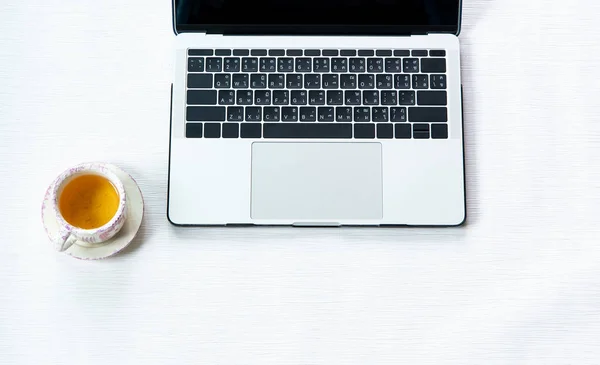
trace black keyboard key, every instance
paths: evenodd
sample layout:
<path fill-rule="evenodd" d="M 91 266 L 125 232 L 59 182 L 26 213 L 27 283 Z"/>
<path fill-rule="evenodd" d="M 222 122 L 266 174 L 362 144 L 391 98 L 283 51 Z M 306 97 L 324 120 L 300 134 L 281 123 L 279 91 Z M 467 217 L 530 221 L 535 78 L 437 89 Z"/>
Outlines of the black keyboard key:
<path fill-rule="evenodd" d="M 248 88 L 249 86 L 249 75 L 247 74 L 233 74 L 232 79 L 233 80 L 232 84 L 233 88 Z"/>
<path fill-rule="evenodd" d="M 215 55 L 218 56 L 231 56 L 231 50 L 227 49 L 216 49 L 215 51 Z"/>
<path fill-rule="evenodd" d="M 273 104 L 276 105 L 288 105 L 289 103 L 289 91 L 287 90 L 274 90 L 273 93 Z"/>
<path fill-rule="evenodd" d="M 260 58 L 260 71 L 263 72 L 276 72 L 277 66 L 276 59 L 274 58 L 266 57 L 268 58 L 262 57 L 264 58 Z"/>
<path fill-rule="evenodd" d="M 303 51 L 298 49 L 290 49 L 288 50 L 287 51 L 287 56 L 301 56 L 303 55 Z"/>
<path fill-rule="evenodd" d="M 412 84 L 414 89 L 426 89 L 430 86 L 429 85 L 428 81 L 429 79 L 428 75 L 418 74 L 420 75 L 413 75 L 412 78 Z"/>
<path fill-rule="evenodd" d="M 421 60 L 421 68 L 422 72 L 433 73 L 442 73 L 446 72 L 446 60 L 443 58 L 425 58 Z"/>
<path fill-rule="evenodd" d="M 203 136 L 203 127 L 202 123 L 187 123 L 186 126 L 186 138 L 202 138 Z"/>
<path fill-rule="evenodd" d="M 239 136 L 239 124 L 237 123 L 226 123 L 222 125 L 222 137 L 225 138 L 238 138 Z"/>
<path fill-rule="evenodd" d="M 269 74 L 268 77 L 268 82 L 269 88 L 274 89 L 283 89 L 285 86 L 285 75 L 283 74 Z"/>
<path fill-rule="evenodd" d="M 252 105 L 253 101 L 253 91 L 251 90 L 239 90 L 236 92 L 237 104 L 240 105 Z"/>
<path fill-rule="evenodd" d="M 443 106 L 447 105 L 447 95 L 446 91 L 417 91 L 417 105 L 434 105 Z"/>
<path fill-rule="evenodd" d="M 339 122 L 352 122 L 353 118 L 353 111 L 351 107 L 336 107 L 336 121 Z"/>
<path fill-rule="evenodd" d="M 377 89 L 392 89 L 393 87 L 393 75 L 387 74 L 380 74 L 376 75 L 376 83 Z"/>
<path fill-rule="evenodd" d="M 385 91 L 381 91 L 381 104 L 384 105 L 397 105 L 397 92 L 395 91 L 391 91 L 383 90 Z"/>
<path fill-rule="evenodd" d="M 325 105 L 325 91 L 321 90 L 310 90 L 309 93 L 309 105 Z"/>
<path fill-rule="evenodd" d="M 240 132 L 241 138 L 252 138 L 257 139 L 261 138 L 262 132 L 262 127 L 261 123 L 242 123 L 241 126 L 241 130 Z"/>
<path fill-rule="evenodd" d="M 403 61 L 403 71 L 407 73 L 418 73 L 419 71 L 419 59 L 413 58 L 405 58 Z"/>
<path fill-rule="evenodd" d="M 390 50 L 377 50 L 376 52 L 376 56 L 383 57 L 385 57 L 392 56 L 392 51 Z"/>
<path fill-rule="evenodd" d="M 431 57 L 442 57 L 446 56 L 446 51 L 444 50 L 430 50 L 429 53 Z"/>
<path fill-rule="evenodd" d="M 206 60 L 206 71 L 209 72 L 221 72 L 222 70 L 222 58 L 220 57 L 208 57 Z"/>
<path fill-rule="evenodd" d="M 415 105 L 415 92 L 413 91 L 400 91 L 399 94 L 399 105 Z"/>
<path fill-rule="evenodd" d="M 431 138 L 434 139 L 447 139 L 448 137 L 448 125 L 446 124 L 432 124 L 431 127 Z"/>
<path fill-rule="evenodd" d="M 227 121 L 243 121 L 244 112 L 243 107 L 235 106 L 231 106 L 227 108 Z"/>
<path fill-rule="evenodd" d="M 376 73 L 383 72 L 384 65 L 383 58 L 368 58 L 367 61 L 367 71 L 372 73 Z"/>
<path fill-rule="evenodd" d="M 394 50 L 394 56 L 399 57 L 405 57 L 410 56 L 410 51 L 408 50 Z"/>
<path fill-rule="evenodd" d="M 359 91 L 345 91 L 345 104 L 348 105 L 360 105 L 361 103 L 361 92 Z"/>
<path fill-rule="evenodd" d="M 320 56 L 321 54 L 320 50 L 316 49 L 308 49 L 310 50 L 305 50 L 304 53 L 305 56 Z"/>
<path fill-rule="evenodd" d="M 242 71 L 245 72 L 257 72 L 258 70 L 258 58 L 247 57 L 242 59 Z"/>
<path fill-rule="evenodd" d="M 390 73 L 398 73 L 402 72 L 402 62 L 400 58 L 386 58 L 385 61 L 385 72 Z"/>
<path fill-rule="evenodd" d="M 347 72 L 348 70 L 347 58 L 332 58 L 331 61 L 331 71 L 334 72 Z"/>
<path fill-rule="evenodd" d="M 410 75 L 394 75 L 394 87 L 397 89 L 410 89 L 411 82 L 410 81 Z"/>
<path fill-rule="evenodd" d="M 305 90 L 292 90 L 291 93 L 291 104 L 294 105 L 306 105 L 308 97 L 307 96 L 307 91 Z"/>
<path fill-rule="evenodd" d="M 257 105 L 270 105 L 271 103 L 271 91 L 269 90 L 256 90 L 254 93 L 254 104 Z"/>
<path fill-rule="evenodd" d="M 330 105 L 343 105 L 343 100 L 344 100 L 342 91 L 327 91 L 327 104 Z"/>
<path fill-rule="evenodd" d="M 407 121 L 407 112 L 406 107 L 391 107 L 390 110 L 390 120 L 395 123 L 402 123 Z"/>
<path fill-rule="evenodd" d="M 446 75 L 430 75 L 430 87 L 433 89 L 446 89 Z"/>
<path fill-rule="evenodd" d="M 358 87 L 361 89 L 373 89 L 375 85 L 374 75 L 368 74 L 359 74 L 358 77 Z"/>
<path fill-rule="evenodd" d="M 217 88 L 231 88 L 231 75 L 229 74 L 215 74 L 214 77 L 214 87 Z"/>
<path fill-rule="evenodd" d="M 265 74 L 251 74 L 250 77 L 250 85 L 252 89 L 266 88 L 267 86 L 267 75 Z"/>
<path fill-rule="evenodd" d="M 374 56 L 374 51 L 372 50 L 358 50 L 358 56 L 362 56 L 366 57 L 367 56 Z"/>
<path fill-rule="evenodd" d="M 371 108 L 367 107 L 355 107 L 354 110 L 354 121 L 357 122 L 370 122 L 371 120 Z"/>
<path fill-rule="evenodd" d="M 197 58 L 192 57 L 188 58 L 188 72 L 204 72 L 204 58 Z"/>
<path fill-rule="evenodd" d="M 300 107 L 300 121 L 303 122 L 315 122 L 316 120 L 316 107 Z"/>
<path fill-rule="evenodd" d="M 334 56 L 338 56 L 338 50 L 323 50 L 322 53 L 323 56 L 330 56 L 328 57 Z"/>
<path fill-rule="evenodd" d="M 341 76 L 340 74 L 341 88 L 344 89 L 356 89 L 357 85 L 357 75 L 355 74 L 342 74 Z"/>
<path fill-rule="evenodd" d="M 408 111 L 408 120 L 413 123 L 418 122 L 430 123 L 447 122 L 447 108 L 443 107 L 411 107 Z"/>
<path fill-rule="evenodd" d="M 395 127 L 395 132 L 394 137 L 397 139 L 410 139 L 412 136 L 411 125 L 409 124 L 397 124 L 393 127 Z"/>
<path fill-rule="evenodd" d="M 187 51 L 190 56 L 212 56 L 213 54 L 213 50 L 211 49 L 191 49 Z"/>
<path fill-rule="evenodd" d="M 339 86 L 339 75 L 335 74 L 323 74 L 322 77 L 322 85 L 324 89 L 337 89 Z"/>
<path fill-rule="evenodd" d="M 236 99 L 235 95 L 235 91 L 231 90 L 219 90 L 218 99 L 220 105 L 235 105 L 235 99 Z"/>
<path fill-rule="evenodd" d="M 263 120 L 262 119 L 262 107 L 249 106 L 245 108 L 245 121 L 255 122 Z"/>
<path fill-rule="evenodd" d="M 309 58 L 296 58 L 296 72 L 311 72 L 311 59 Z"/>
<path fill-rule="evenodd" d="M 429 139 L 430 136 L 429 131 L 429 124 L 413 124 L 413 138 L 416 139 Z"/>
<path fill-rule="evenodd" d="M 213 90 L 187 90 L 187 104 L 192 105 L 217 105 L 217 91 Z"/>
<path fill-rule="evenodd" d="M 269 56 L 285 56 L 285 50 L 281 49 L 273 49 L 269 50 Z"/>
<path fill-rule="evenodd" d="M 393 130 L 394 124 L 384 123 L 382 124 L 377 124 L 376 130 L 377 132 L 377 138 L 380 139 L 392 139 L 394 136 L 394 132 Z"/>
<path fill-rule="evenodd" d="M 250 53 L 248 49 L 234 49 L 233 51 L 233 55 L 236 56 L 248 56 Z"/>
<path fill-rule="evenodd" d="M 375 137 L 375 124 L 366 124 L 356 123 L 358 124 L 354 124 L 354 138 L 357 139 L 374 139 Z"/>
<path fill-rule="evenodd" d="M 278 61 L 278 72 L 293 72 L 294 70 L 294 59 L 292 58 L 279 58 Z"/>
<path fill-rule="evenodd" d="M 187 106 L 186 121 L 225 121 L 225 107 L 217 106 Z"/>
<path fill-rule="evenodd" d="M 352 72 L 365 72 L 366 70 L 366 63 L 365 58 L 351 58 L 350 61 L 350 66 L 349 71 Z"/>
<path fill-rule="evenodd" d="M 224 59 L 224 71 L 227 72 L 239 72 L 240 70 L 240 58 L 236 57 L 228 57 Z"/>
<path fill-rule="evenodd" d="M 348 123 L 292 123 L 288 124 L 284 123 L 270 123 L 264 125 L 264 138 L 318 138 L 341 139 L 348 139 L 352 138 L 352 124 Z"/>
<path fill-rule="evenodd" d="M 329 72 L 330 68 L 330 62 L 329 58 L 314 58 L 313 61 L 313 68 L 314 72 L 322 72 L 324 73 Z"/>
<path fill-rule="evenodd" d="M 426 57 L 428 55 L 428 51 L 426 50 L 413 50 L 412 52 L 412 56 L 415 57 Z"/>
<path fill-rule="evenodd" d="M 188 74 L 187 81 L 187 87 L 190 88 L 212 88 L 213 86 L 213 75 L 211 74 Z"/>
<path fill-rule="evenodd" d="M 372 111 L 372 121 L 375 122 L 388 122 L 388 108 L 386 107 L 373 107 L 371 113 Z"/>
<path fill-rule="evenodd" d="M 220 138 L 221 136 L 221 124 L 219 123 L 205 123 L 204 126 L 204 138 Z"/>
<path fill-rule="evenodd" d="M 363 104 L 366 105 L 379 105 L 379 91 L 363 91 Z"/>
<path fill-rule="evenodd" d="M 282 118 L 281 118 L 283 122 L 297 122 L 298 120 L 298 107 L 282 107 Z"/>
<path fill-rule="evenodd" d="M 304 88 L 309 89 L 320 89 L 321 87 L 321 75 L 319 74 L 308 74 L 304 76 Z"/>
<path fill-rule="evenodd" d="M 286 80 L 287 88 L 290 89 L 298 89 L 302 88 L 303 84 L 302 80 L 303 80 L 302 74 L 287 74 L 286 76 Z"/>
<path fill-rule="evenodd" d="M 318 121 L 321 122 L 333 122 L 335 119 L 335 112 L 333 107 L 319 107 L 318 110 Z"/>
<path fill-rule="evenodd" d="M 356 50 L 341 50 L 340 52 L 340 56 L 356 56 Z"/>
<path fill-rule="evenodd" d="M 264 107 L 263 112 L 263 120 L 266 122 L 276 122 L 280 121 L 280 107 Z"/>
<path fill-rule="evenodd" d="M 252 50 L 251 51 L 251 55 L 254 56 L 267 56 L 267 50 L 265 49 L 254 49 Z"/>

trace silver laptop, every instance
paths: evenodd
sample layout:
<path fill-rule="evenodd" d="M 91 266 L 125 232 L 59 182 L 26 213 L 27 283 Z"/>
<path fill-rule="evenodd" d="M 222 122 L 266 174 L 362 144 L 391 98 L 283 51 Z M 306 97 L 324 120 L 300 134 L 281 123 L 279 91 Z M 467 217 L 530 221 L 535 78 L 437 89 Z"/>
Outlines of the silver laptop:
<path fill-rule="evenodd" d="M 461 83 L 458 33 L 460 29 L 461 0 L 173 0 L 173 26 L 176 34 L 171 118 L 168 199 L 168 220 L 176 225 L 404 226 L 453 226 L 462 224 L 466 217 Z"/>

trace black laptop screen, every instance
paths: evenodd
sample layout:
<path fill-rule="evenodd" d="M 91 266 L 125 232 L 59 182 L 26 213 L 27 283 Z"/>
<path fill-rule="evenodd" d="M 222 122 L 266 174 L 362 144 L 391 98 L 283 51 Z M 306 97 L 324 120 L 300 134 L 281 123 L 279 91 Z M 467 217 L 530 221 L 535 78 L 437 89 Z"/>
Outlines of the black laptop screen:
<path fill-rule="evenodd" d="M 413 31 L 430 31 L 457 32 L 459 25 L 461 0 L 175 0 L 175 15 L 177 31 L 198 30 L 217 25 L 231 27 L 293 27 L 300 31 L 313 28 L 330 28 L 345 29 L 351 33 L 354 28 L 385 27 Z"/>

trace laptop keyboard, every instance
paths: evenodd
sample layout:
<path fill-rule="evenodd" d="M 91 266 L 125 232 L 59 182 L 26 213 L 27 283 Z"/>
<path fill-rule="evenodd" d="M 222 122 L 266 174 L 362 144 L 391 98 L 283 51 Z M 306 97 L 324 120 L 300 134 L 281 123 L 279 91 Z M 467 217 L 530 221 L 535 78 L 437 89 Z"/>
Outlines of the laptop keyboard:
<path fill-rule="evenodd" d="M 444 50 L 338 49 L 189 49 L 188 54 L 186 100 L 186 138 L 211 138 L 284 139 L 288 138 L 367 139 L 448 139 L 446 62 Z"/>

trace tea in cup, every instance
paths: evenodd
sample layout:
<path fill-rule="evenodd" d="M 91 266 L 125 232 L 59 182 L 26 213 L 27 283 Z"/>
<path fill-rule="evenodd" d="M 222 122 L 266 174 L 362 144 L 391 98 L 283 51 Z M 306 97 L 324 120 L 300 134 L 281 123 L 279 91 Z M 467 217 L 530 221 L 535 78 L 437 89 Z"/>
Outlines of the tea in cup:
<path fill-rule="evenodd" d="M 127 199 L 125 189 L 121 180 L 109 169 L 101 164 L 90 163 L 76 166 L 66 171 L 56 179 L 51 191 L 51 199 L 58 224 L 60 228 L 58 235 L 53 238 L 57 250 L 62 251 L 66 250 L 78 240 L 93 244 L 105 242 L 115 236 L 124 225 L 127 212 Z"/>

